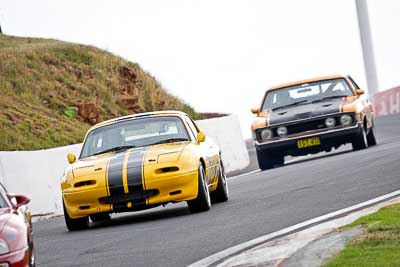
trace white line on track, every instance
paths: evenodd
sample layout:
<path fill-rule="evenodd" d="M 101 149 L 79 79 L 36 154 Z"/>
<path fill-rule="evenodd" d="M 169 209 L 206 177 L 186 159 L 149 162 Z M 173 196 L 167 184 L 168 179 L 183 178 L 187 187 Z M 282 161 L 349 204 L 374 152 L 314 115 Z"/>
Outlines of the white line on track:
<path fill-rule="evenodd" d="M 257 170 L 250 171 L 246 173 L 245 173 L 230 177 L 228 177 L 228 180 L 231 180 L 239 178 L 252 174 L 257 173 L 262 171 L 259 169 L 255 169 Z M 303 160 L 305 158 L 310 157 L 308 154 L 307 156 L 303 156 L 297 157 L 294 159 L 290 159 L 292 160 L 285 161 L 285 164 L 293 163 L 299 161 Z"/>
<path fill-rule="evenodd" d="M 230 177 L 228 177 L 228 180 L 231 180 L 245 176 L 256 173 L 262 171 L 259 169 L 255 170 L 249 172 L 234 176 Z"/>
<path fill-rule="evenodd" d="M 229 248 L 212 255 L 194 263 L 188 266 L 191 267 L 209 266 L 218 262 L 233 255 L 252 247 L 256 246 L 274 238 L 285 235 L 298 230 L 320 223 L 324 221 L 330 220 L 355 211 L 372 205 L 394 197 L 400 195 L 400 189 L 391 193 L 383 195 L 359 204 L 355 205 L 312 219 L 283 229 L 257 238 L 243 243 Z"/>
<path fill-rule="evenodd" d="M 293 163 L 299 161 L 300 161 L 306 158 L 310 158 L 311 156 L 312 155 L 308 155 L 304 156 L 299 156 L 293 159 L 285 161 L 285 164 Z"/>

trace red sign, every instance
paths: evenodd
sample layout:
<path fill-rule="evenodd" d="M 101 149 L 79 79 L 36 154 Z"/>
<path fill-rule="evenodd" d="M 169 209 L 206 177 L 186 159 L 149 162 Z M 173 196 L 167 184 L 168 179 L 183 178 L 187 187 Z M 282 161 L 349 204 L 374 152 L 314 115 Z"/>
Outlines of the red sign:
<path fill-rule="evenodd" d="M 396 87 L 379 93 L 375 95 L 374 100 L 374 111 L 376 116 L 381 116 L 393 114 L 400 113 L 400 87 Z"/>

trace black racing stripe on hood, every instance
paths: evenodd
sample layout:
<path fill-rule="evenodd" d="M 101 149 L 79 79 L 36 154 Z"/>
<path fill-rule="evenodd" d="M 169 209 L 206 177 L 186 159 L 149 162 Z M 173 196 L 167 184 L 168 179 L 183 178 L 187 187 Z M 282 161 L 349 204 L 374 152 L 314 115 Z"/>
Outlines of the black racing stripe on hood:
<path fill-rule="evenodd" d="M 145 190 L 145 186 L 143 182 L 144 179 L 143 174 L 143 162 L 145 155 L 145 150 L 143 147 L 142 149 L 136 150 L 129 155 L 127 166 L 127 178 L 128 188 L 130 193 L 139 193 L 144 191 Z M 137 202 L 133 204 L 144 204 L 145 204 L 145 200 L 143 203 L 139 203 Z"/>
<path fill-rule="evenodd" d="M 269 121 L 270 125 L 278 124 L 297 120 L 310 118 L 320 116 L 341 112 L 341 107 L 343 102 L 341 98 L 337 99 L 332 99 L 320 102 L 301 105 L 293 107 L 283 108 L 277 109 L 273 111 L 270 111 Z"/>
<path fill-rule="evenodd" d="M 124 193 L 123 182 L 122 173 L 125 153 L 117 153 L 112 156 L 109 163 L 108 170 L 108 184 L 110 195 L 110 196 L 119 195 Z"/>

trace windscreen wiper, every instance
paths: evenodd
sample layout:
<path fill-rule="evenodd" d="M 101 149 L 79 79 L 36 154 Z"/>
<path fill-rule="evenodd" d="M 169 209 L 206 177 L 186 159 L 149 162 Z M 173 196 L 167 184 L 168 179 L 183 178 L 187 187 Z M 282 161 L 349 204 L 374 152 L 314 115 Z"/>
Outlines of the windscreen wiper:
<path fill-rule="evenodd" d="M 190 141 L 186 138 L 170 138 L 168 139 L 162 140 L 158 142 L 152 144 L 150 145 L 154 145 L 166 143 L 178 142 L 185 141 Z"/>
<path fill-rule="evenodd" d="M 102 154 L 110 152 L 126 150 L 128 149 L 135 148 L 135 146 L 130 145 L 126 145 L 124 146 L 119 146 L 104 150 L 93 154 L 93 156 L 100 154 Z"/>
<path fill-rule="evenodd" d="M 272 111 L 282 108 L 291 106 L 295 106 L 300 104 L 302 103 L 309 102 L 309 100 L 305 99 L 300 101 L 295 102 L 285 105 L 280 106 L 273 108 L 272 107 Z"/>
<path fill-rule="evenodd" d="M 347 97 L 350 95 L 333 95 L 335 96 L 331 96 L 323 97 L 323 98 L 312 101 L 312 103 L 324 101 L 324 100 L 338 98 Z"/>

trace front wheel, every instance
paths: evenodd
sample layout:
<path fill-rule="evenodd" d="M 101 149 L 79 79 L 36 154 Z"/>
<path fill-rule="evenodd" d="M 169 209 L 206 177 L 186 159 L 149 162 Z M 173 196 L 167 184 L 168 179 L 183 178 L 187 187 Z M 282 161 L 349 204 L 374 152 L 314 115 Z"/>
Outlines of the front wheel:
<path fill-rule="evenodd" d="M 35 253 L 33 242 L 30 246 L 29 251 L 29 267 L 34 267 L 36 266 L 36 262 Z"/>
<path fill-rule="evenodd" d="M 272 169 L 274 166 L 273 167 L 273 162 L 269 159 L 265 152 L 256 148 L 257 159 L 259 167 L 262 170 Z"/>
<path fill-rule="evenodd" d="M 217 187 L 215 191 L 211 193 L 211 198 L 213 203 L 222 202 L 226 202 L 229 198 L 229 190 L 226 175 L 222 161 L 221 159 L 220 164 L 220 169 L 218 178 Z"/>
<path fill-rule="evenodd" d="M 365 127 L 361 129 L 361 133 L 356 136 L 352 142 L 352 146 L 354 151 L 365 149 L 368 147 L 368 144 L 366 132 L 366 128 Z"/>
<path fill-rule="evenodd" d="M 205 174 L 204 169 L 202 164 L 200 162 L 198 170 L 198 194 L 196 199 L 192 200 L 191 200 L 187 202 L 189 210 L 193 213 L 205 211 L 209 210 L 211 206 L 211 201 L 210 194 L 207 183 L 205 178 Z"/>
<path fill-rule="evenodd" d="M 70 218 L 66 209 L 65 206 L 64 201 L 63 203 L 64 217 L 67 228 L 69 231 L 73 231 L 87 229 L 89 226 L 89 222 L 88 217 L 86 217 L 75 219 Z"/>
<path fill-rule="evenodd" d="M 258 164 L 260 169 L 263 170 L 271 169 L 275 167 L 276 166 L 280 166 L 284 164 L 284 156 L 282 155 L 276 154 L 272 154 L 257 148 L 256 146 L 256 151 Z"/>
<path fill-rule="evenodd" d="M 377 144 L 375 131 L 375 127 L 373 124 L 372 126 L 369 130 L 368 134 L 367 135 L 367 140 L 368 146 L 375 146 Z"/>

